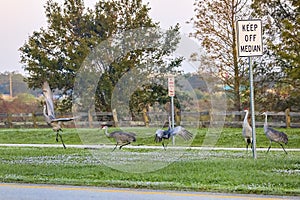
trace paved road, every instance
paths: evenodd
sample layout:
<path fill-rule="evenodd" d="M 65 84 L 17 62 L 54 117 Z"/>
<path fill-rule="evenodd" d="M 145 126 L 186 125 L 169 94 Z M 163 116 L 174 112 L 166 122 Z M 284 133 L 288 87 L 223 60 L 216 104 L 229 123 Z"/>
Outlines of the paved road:
<path fill-rule="evenodd" d="M 102 199 L 109 200 L 126 200 L 130 199 L 139 200 L 209 200 L 220 200 L 224 199 L 229 200 L 275 200 L 290 199 L 288 200 L 296 199 L 300 200 L 300 197 L 283 197 L 275 196 L 253 195 L 229 194 L 204 193 L 196 192 L 183 192 L 146 190 L 128 189 L 110 188 L 90 187 L 68 186 L 46 185 L 20 184 L 14 184 L 0 183 L 0 200 L 55 200 L 59 199 L 68 200 L 95 200 L 93 199 L 102 200 Z"/>

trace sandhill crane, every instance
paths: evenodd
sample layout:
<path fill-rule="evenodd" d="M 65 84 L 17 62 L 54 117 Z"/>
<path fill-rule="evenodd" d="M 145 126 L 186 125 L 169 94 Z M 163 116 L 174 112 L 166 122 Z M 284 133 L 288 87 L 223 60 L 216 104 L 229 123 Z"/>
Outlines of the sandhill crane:
<path fill-rule="evenodd" d="M 105 126 L 101 129 L 104 129 L 104 132 L 106 136 L 110 138 L 114 138 L 116 142 L 116 145 L 113 150 L 114 151 L 118 145 L 120 145 L 119 148 L 120 149 L 124 146 L 136 141 L 136 135 L 133 133 L 126 132 L 120 131 L 116 131 L 109 133 L 108 132 L 108 128 L 109 127 Z"/>
<path fill-rule="evenodd" d="M 168 130 L 162 130 L 160 129 L 156 130 L 155 137 L 154 141 L 157 142 L 162 142 L 162 145 L 166 151 L 166 144 L 165 146 L 164 140 L 169 139 L 173 136 L 178 135 L 184 139 L 186 141 L 192 139 L 193 135 L 193 134 L 188 131 L 183 127 L 182 126 L 178 126 L 173 129 L 170 127 L 169 126 Z"/>
<path fill-rule="evenodd" d="M 248 147 L 250 143 L 252 149 L 252 128 L 248 122 L 248 116 L 249 112 L 246 108 L 244 111 L 246 113 L 245 116 L 243 123 L 242 136 L 243 136 L 246 143 L 247 143 L 246 145 L 246 149 L 248 152 Z"/>
<path fill-rule="evenodd" d="M 57 132 L 56 133 L 56 140 L 58 143 L 58 137 L 60 137 L 62 143 L 64 148 L 66 148 L 66 147 L 63 141 L 62 136 L 60 133 L 60 130 L 62 133 L 61 122 L 62 122 L 74 120 L 76 118 L 56 118 L 55 116 L 53 100 L 53 95 L 48 83 L 49 82 L 44 82 L 43 87 L 43 95 L 45 98 L 45 102 L 46 104 L 44 106 L 43 113 L 47 124 L 52 127 L 53 131 Z"/>
<path fill-rule="evenodd" d="M 271 147 L 272 142 L 276 142 L 276 143 L 280 144 L 285 153 L 287 154 L 287 153 L 282 144 L 282 143 L 287 144 L 288 142 L 288 136 L 283 132 L 281 132 L 269 127 L 267 121 L 267 112 L 264 112 L 260 115 L 265 115 L 264 130 L 264 132 L 266 136 L 269 140 L 270 141 L 270 145 L 267 151 L 268 153 Z"/>

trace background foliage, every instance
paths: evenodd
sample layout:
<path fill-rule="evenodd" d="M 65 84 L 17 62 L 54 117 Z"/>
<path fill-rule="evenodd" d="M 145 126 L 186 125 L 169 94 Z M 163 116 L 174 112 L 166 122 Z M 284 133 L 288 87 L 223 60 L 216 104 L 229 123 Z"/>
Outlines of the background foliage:
<path fill-rule="evenodd" d="M 247 60 L 238 58 L 236 52 L 236 30 L 235 25 L 237 20 L 242 19 L 257 18 L 262 19 L 263 28 L 264 54 L 261 58 L 254 58 L 255 95 L 256 107 L 257 110 L 268 110 L 281 111 L 287 108 L 294 110 L 299 110 L 299 82 L 300 78 L 299 67 L 299 40 L 300 36 L 299 29 L 300 17 L 299 1 L 294 0 L 282 1 L 265 0 L 243 1 L 228 0 L 220 1 L 195 0 L 195 15 L 190 21 L 194 26 L 194 32 L 190 34 L 198 40 L 203 46 L 205 52 L 198 56 L 194 55 L 192 59 L 200 59 L 202 63 L 199 70 L 207 72 L 221 79 L 227 88 L 229 108 L 239 111 L 243 107 L 249 107 L 249 88 Z M 216 70 L 212 71 L 210 70 L 216 65 Z"/>
<path fill-rule="evenodd" d="M 282 111 L 289 107 L 292 111 L 300 111 L 299 82 L 300 78 L 299 65 L 299 2 L 295 0 L 282 1 L 264 0 L 256 0 L 252 2 L 234 1 L 225 0 L 221 2 L 215 1 L 195 0 L 195 16 L 190 21 L 194 26 L 194 31 L 191 36 L 197 38 L 204 48 L 204 52 L 195 52 L 191 59 L 200 59 L 202 64 L 199 68 L 199 75 L 213 76 L 223 81 L 227 94 L 228 105 L 229 110 L 240 110 L 245 107 L 249 107 L 249 90 L 247 61 L 237 57 L 235 47 L 235 20 L 252 17 L 262 19 L 264 28 L 264 55 L 260 58 L 254 58 L 255 96 L 256 110 L 265 110 Z M 61 110 L 70 111 L 70 97 L 72 93 L 74 78 L 84 59 L 98 44 L 110 37 L 123 31 L 145 26 L 152 27 L 159 27 L 159 23 L 154 22 L 149 16 L 150 8 L 139 0 L 127 0 L 107 2 L 99 1 L 93 9 L 85 9 L 83 1 L 67 0 L 61 5 L 52 0 L 48 0 L 45 6 L 45 12 L 49 24 L 32 33 L 28 39 L 20 49 L 21 55 L 21 60 L 28 75 L 25 79 L 28 84 L 28 88 L 16 81 L 24 78 L 15 74 L 15 85 L 18 85 L 13 93 L 17 95 L 20 91 L 29 92 L 37 96 L 40 92 L 27 89 L 40 89 L 42 81 L 47 80 L 55 91 L 59 91 L 59 96 L 67 97 L 58 106 Z M 163 74 L 169 72 L 176 72 L 176 67 L 180 65 L 182 60 L 179 58 L 167 59 L 176 47 L 180 26 L 170 27 L 168 40 L 156 49 L 147 51 L 156 57 L 145 57 L 142 51 L 130 52 L 109 66 L 101 78 L 96 96 L 97 109 L 103 111 L 110 111 L 110 98 L 112 89 L 117 80 L 131 69 L 139 65 L 147 58 L 162 67 L 154 73 Z M 133 112 L 139 112 L 154 103 L 153 98 L 163 104 L 167 98 L 167 91 L 156 85 L 145 85 L 138 90 L 132 98 L 131 108 Z M 0 89 L 2 94 L 8 94 L 7 82 L 1 82 Z M 164 51 L 167 43 L 169 43 L 170 51 Z M 201 97 L 205 93 L 196 91 Z M 211 71 L 210 65 L 217 70 Z M 4 80 L 8 74 L 3 73 Z M 153 93 L 149 93 L 152 89 Z"/>
<path fill-rule="evenodd" d="M 99 78 L 99 84 L 95 95 L 96 101 L 96 111 L 111 111 L 111 98 L 112 92 L 119 79 L 128 71 L 139 66 L 147 67 L 142 65 L 145 59 L 150 59 L 152 63 L 156 63 L 159 68 L 155 69 L 147 69 L 149 73 L 176 72 L 172 70 L 180 65 L 181 60 L 174 58 L 167 58 L 175 49 L 178 42 L 178 26 L 173 27 L 165 34 L 159 33 L 158 24 L 153 22 L 149 15 L 149 10 L 148 6 L 143 4 L 141 0 L 98 1 L 94 9 L 85 9 L 84 4 L 82 0 L 65 0 L 62 6 L 54 1 L 48 0 L 45 7 L 48 22 L 48 26 L 39 30 L 34 32 L 20 49 L 21 55 L 21 60 L 25 65 L 24 69 L 30 74 L 26 79 L 30 88 L 40 88 L 43 81 L 47 80 L 53 89 L 58 89 L 67 97 L 71 96 L 75 77 L 85 58 L 104 41 L 110 42 L 109 38 L 114 37 L 126 31 L 136 29 L 142 27 L 153 27 L 157 28 L 157 34 L 163 38 L 155 48 L 130 51 L 118 58 L 116 58 L 110 63 L 102 65 L 103 72 Z M 65 98 L 63 102 L 64 106 L 60 106 L 67 110 L 71 108 L 71 98 Z M 134 106 L 141 110 L 148 105 L 139 104 Z M 146 95 L 143 100 L 147 101 L 150 97 Z M 151 90 L 156 90 L 155 84 Z M 107 51 L 114 50 L 107 48 Z"/>

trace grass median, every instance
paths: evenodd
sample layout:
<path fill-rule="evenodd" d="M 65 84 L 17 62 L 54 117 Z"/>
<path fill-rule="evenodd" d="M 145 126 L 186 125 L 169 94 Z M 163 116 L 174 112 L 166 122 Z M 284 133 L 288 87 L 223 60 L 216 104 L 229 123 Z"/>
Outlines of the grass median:
<path fill-rule="evenodd" d="M 116 187 L 124 187 L 181 190 L 250 193 L 285 195 L 300 195 L 300 152 L 289 151 L 287 156 L 283 151 L 270 151 L 267 155 L 266 151 L 258 151 L 257 160 L 253 159 L 250 151 L 189 150 L 157 149 L 132 149 L 126 148 L 112 152 L 111 149 L 98 149 L 96 154 L 91 150 L 87 149 L 67 148 L 9 147 L 0 147 L 0 181 L 6 182 L 46 183 L 57 184 L 86 185 Z M 0 129 L 0 143 L 24 143 L 50 144 L 55 142 L 55 136 L 50 129 L 37 130 L 33 129 Z M 240 133 L 241 129 L 224 129 L 218 139 L 216 146 L 223 147 L 246 147 Z M 75 129 L 66 129 L 64 136 L 66 144 L 82 144 L 81 136 Z M 286 148 L 300 148 L 298 129 L 287 129 L 290 140 Z M 201 142 L 205 136 L 205 130 L 196 130 L 198 135 L 190 145 L 195 146 L 201 146 Z M 257 130 L 258 147 L 268 147 L 268 141 L 263 136 L 262 130 Z M 136 162 L 140 168 L 143 164 L 150 169 L 140 173 L 128 170 L 128 165 L 135 167 Z M 154 145 L 153 140 L 149 132 L 149 137 L 144 137 L 135 144 Z M 86 135 L 90 134 L 92 136 L 100 130 L 86 130 Z M 150 167 L 160 164 L 156 169 Z M 280 148 L 279 144 L 272 147 Z M 123 167 L 127 169 L 123 171 Z"/>

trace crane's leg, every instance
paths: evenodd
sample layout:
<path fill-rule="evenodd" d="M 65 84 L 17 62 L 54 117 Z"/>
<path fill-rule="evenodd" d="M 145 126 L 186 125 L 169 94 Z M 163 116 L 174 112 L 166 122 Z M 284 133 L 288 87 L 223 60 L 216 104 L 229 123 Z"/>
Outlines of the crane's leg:
<path fill-rule="evenodd" d="M 285 149 L 281 143 L 279 143 L 283 149 L 286 154 L 288 154 Z"/>
<path fill-rule="evenodd" d="M 246 152 L 248 152 L 248 144 L 249 146 L 248 140 L 249 139 L 245 138 L 246 146 Z"/>
<path fill-rule="evenodd" d="M 59 134 L 57 130 L 56 138 L 56 142 L 58 142 L 58 136 Z"/>
<path fill-rule="evenodd" d="M 117 142 L 113 150 L 112 149 L 112 153 L 116 148 L 118 144 L 118 142 Z"/>
<path fill-rule="evenodd" d="M 129 144 L 131 143 L 129 142 L 124 144 L 123 144 L 118 148 L 120 149 L 124 146 L 128 145 Z"/>
<path fill-rule="evenodd" d="M 270 144 L 268 149 L 267 152 L 268 153 L 271 147 L 272 141 L 270 141 Z"/>
<path fill-rule="evenodd" d="M 168 145 L 169 141 L 168 139 L 163 139 L 163 140 L 162 144 L 165 150 L 166 150 L 167 145 Z M 165 143 L 166 140 L 168 141 L 168 142 Z"/>
<path fill-rule="evenodd" d="M 249 144 L 252 151 L 252 148 L 253 142 L 249 137 L 247 141 L 249 147 Z"/>
<path fill-rule="evenodd" d="M 169 139 L 165 145 L 166 148 L 169 143 Z"/>
<path fill-rule="evenodd" d="M 164 143 L 164 139 L 162 142 L 162 147 L 163 145 L 164 150 L 166 150 L 166 147 Z"/>
<path fill-rule="evenodd" d="M 59 132 L 59 129 L 57 132 L 56 139 L 57 143 L 58 141 L 58 135 L 60 137 L 62 144 L 65 150 L 66 148 L 66 147 L 63 141 L 62 136 Z M 61 129 L 61 131 L 62 131 L 62 130 Z"/>

